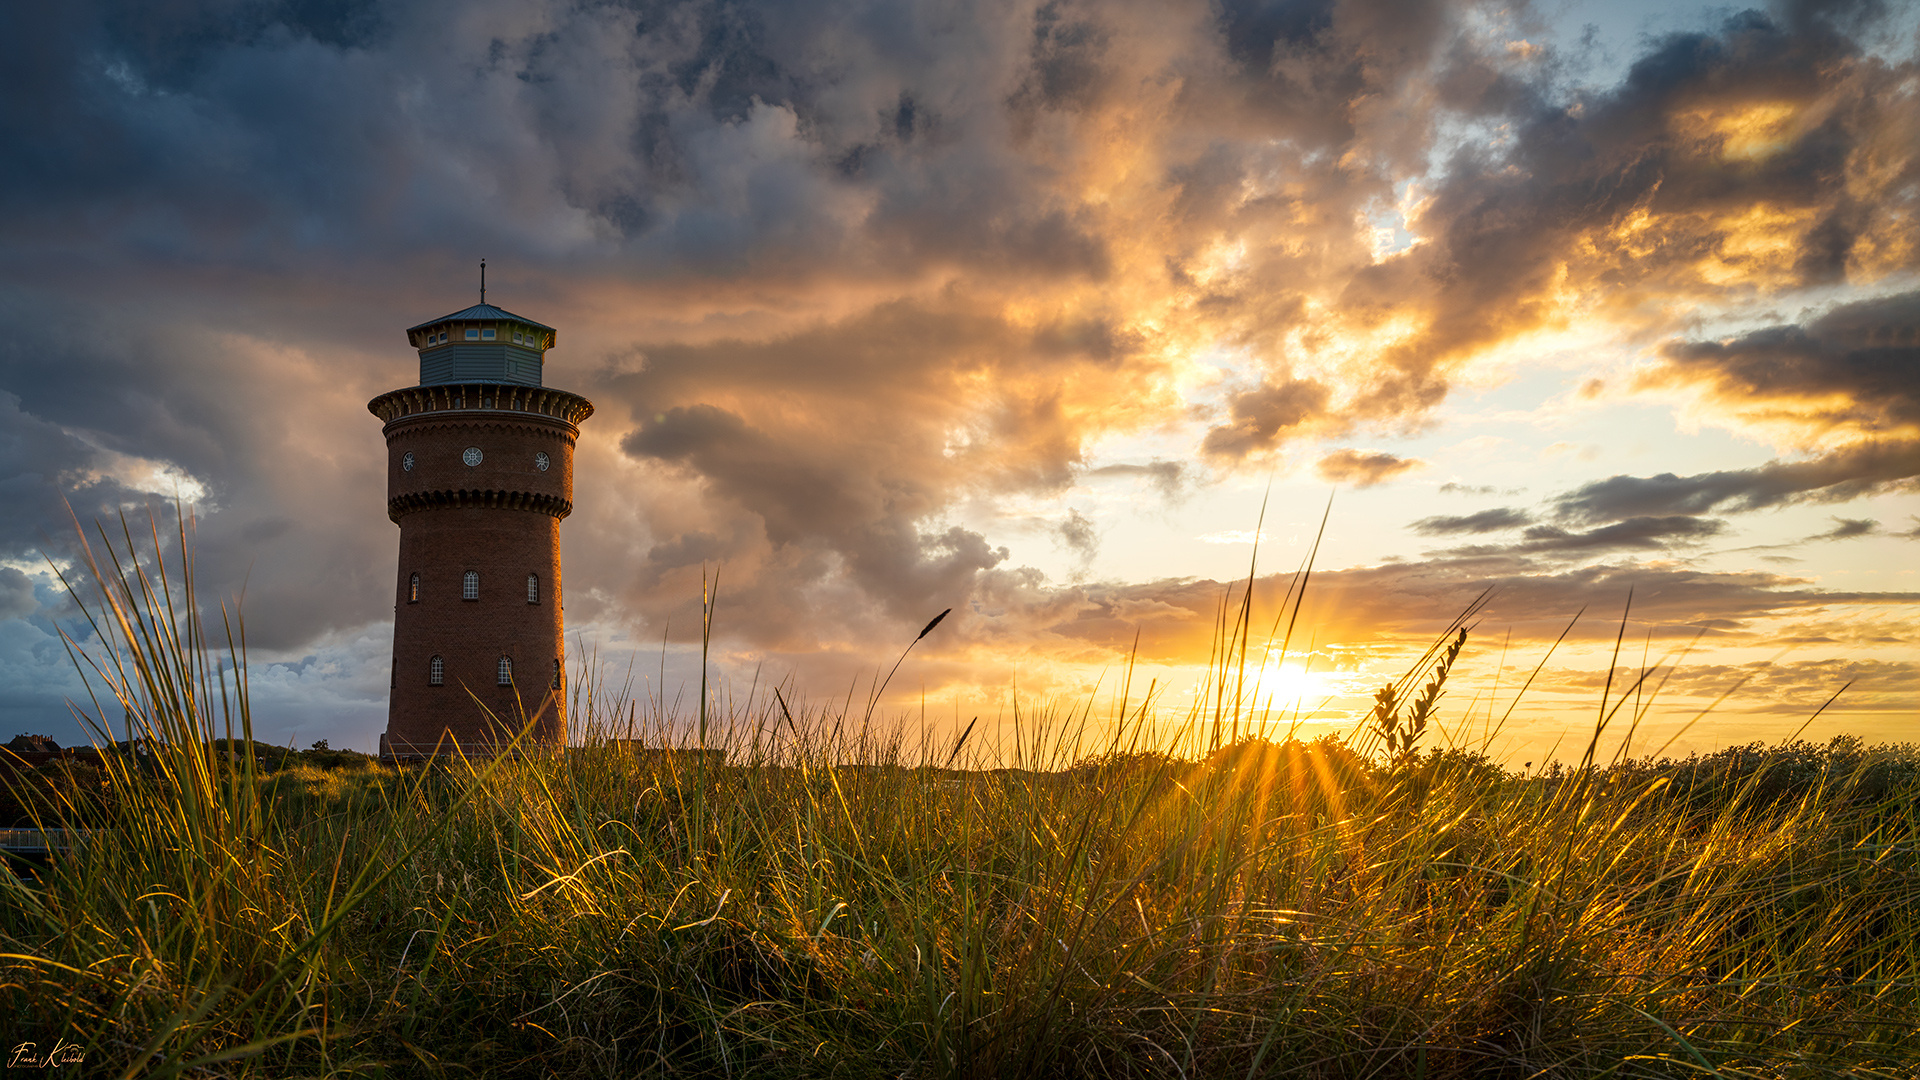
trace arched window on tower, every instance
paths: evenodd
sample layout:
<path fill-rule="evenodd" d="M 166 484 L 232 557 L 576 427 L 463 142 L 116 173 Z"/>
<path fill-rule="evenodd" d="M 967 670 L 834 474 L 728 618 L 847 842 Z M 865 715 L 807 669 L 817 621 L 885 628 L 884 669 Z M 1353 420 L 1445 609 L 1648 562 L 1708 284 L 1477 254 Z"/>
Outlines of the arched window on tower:
<path fill-rule="evenodd" d="M 503 655 L 499 659 L 497 667 L 497 684 L 503 686 L 510 686 L 513 682 L 511 657 Z"/>
<path fill-rule="evenodd" d="M 443 657 L 436 655 L 431 658 L 429 666 L 429 686 L 439 686 L 444 684 L 444 671 L 445 667 Z"/>
<path fill-rule="evenodd" d="M 556 658 L 553 662 L 553 669 L 551 681 L 551 688 L 557 689 L 561 688 L 563 672 L 561 660 Z"/>
<path fill-rule="evenodd" d="M 477 571 L 468 570 L 464 573 L 462 587 L 462 600 L 473 601 L 478 599 L 479 585 L 479 576 Z"/>
<path fill-rule="evenodd" d="M 539 604 L 539 580 L 537 575 L 529 574 L 527 578 L 527 602 L 530 604 Z"/>
<path fill-rule="evenodd" d="M 409 586 L 408 603 L 417 603 L 419 599 L 421 581 L 419 573 L 413 573 L 410 577 Z"/>

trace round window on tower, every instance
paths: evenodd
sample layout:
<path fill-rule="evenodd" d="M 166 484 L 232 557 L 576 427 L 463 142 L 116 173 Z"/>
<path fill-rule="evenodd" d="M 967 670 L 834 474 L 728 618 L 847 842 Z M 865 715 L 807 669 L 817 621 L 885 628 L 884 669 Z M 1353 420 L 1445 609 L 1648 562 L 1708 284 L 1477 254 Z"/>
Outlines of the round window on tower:
<path fill-rule="evenodd" d="M 477 447 L 469 447 L 463 452 L 462 459 L 467 466 L 472 467 L 478 466 L 483 461 L 483 452 Z"/>
<path fill-rule="evenodd" d="M 536 468 L 540 471 L 547 471 L 550 466 L 550 457 L 544 452 L 538 452 L 535 456 L 535 462 Z"/>
<path fill-rule="evenodd" d="M 401 464 L 404 471 L 410 471 L 414 468 L 415 460 L 413 452 L 407 452 L 403 454 Z"/>

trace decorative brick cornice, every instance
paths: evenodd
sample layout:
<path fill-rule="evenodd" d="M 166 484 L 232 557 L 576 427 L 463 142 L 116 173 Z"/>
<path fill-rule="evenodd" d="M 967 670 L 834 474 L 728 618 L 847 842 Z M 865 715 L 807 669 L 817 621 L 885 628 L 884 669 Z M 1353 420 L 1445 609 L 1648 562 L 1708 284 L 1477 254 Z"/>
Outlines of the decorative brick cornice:
<path fill-rule="evenodd" d="M 550 388 L 488 383 L 465 383 L 415 386 L 391 391 L 369 401 L 368 410 L 388 424 L 414 417 L 427 416 L 470 422 L 481 417 L 493 419 L 547 417 L 573 427 L 586 419 L 595 411 L 591 401 L 579 395 Z"/>
<path fill-rule="evenodd" d="M 557 519 L 565 519 L 571 512 L 571 502 L 559 496 L 520 491 L 478 490 L 435 490 L 406 493 L 389 499 L 389 518 L 396 522 L 409 513 L 432 509 L 455 507 L 481 507 L 527 511 L 547 514 Z"/>
<path fill-rule="evenodd" d="M 403 415 L 383 426 L 383 433 L 390 437 L 399 432 L 428 432 L 440 430 L 521 432 L 557 436 L 571 447 L 577 443 L 578 427 L 568 422 L 535 414 L 504 414 L 489 410 L 448 410 L 444 411 Z"/>

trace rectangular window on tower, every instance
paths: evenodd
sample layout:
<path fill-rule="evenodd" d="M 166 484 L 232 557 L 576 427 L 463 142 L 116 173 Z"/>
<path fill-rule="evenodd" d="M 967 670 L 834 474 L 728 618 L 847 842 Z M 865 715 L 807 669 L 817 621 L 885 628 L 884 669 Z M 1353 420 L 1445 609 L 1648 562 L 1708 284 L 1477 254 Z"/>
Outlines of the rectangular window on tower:
<path fill-rule="evenodd" d="M 539 580 L 537 575 L 529 574 L 527 580 L 527 602 L 530 604 L 539 604 Z"/>
<path fill-rule="evenodd" d="M 507 656 L 500 656 L 497 667 L 497 685 L 506 686 L 511 685 L 513 680 L 512 673 L 512 659 Z"/>
<path fill-rule="evenodd" d="M 478 600 L 478 584 L 479 576 L 477 571 L 469 570 L 463 574 L 462 599 L 468 601 Z"/>

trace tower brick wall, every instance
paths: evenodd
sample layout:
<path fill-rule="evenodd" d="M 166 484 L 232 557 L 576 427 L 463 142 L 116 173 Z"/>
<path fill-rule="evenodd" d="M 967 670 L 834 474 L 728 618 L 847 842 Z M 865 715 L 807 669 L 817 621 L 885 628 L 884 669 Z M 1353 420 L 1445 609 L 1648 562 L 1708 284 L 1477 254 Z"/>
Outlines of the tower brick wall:
<path fill-rule="evenodd" d="M 538 386 L 464 383 L 419 386 L 388 392 L 368 405 L 382 419 L 389 452 L 387 512 L 400 529 L 389 722 L 380 744 L 383 757 L 412 758 L 453 751 L 489 756 L 526 728 L 520 746 L 529 749 L 564 746 L 564 614 L 559 525 L 572 509 L 572 467 L 579 422 L 592 413 L 592 404 L 577 395 Z M 511 683 L 502 685 L 499 662 L 509 660 Z M 469 599 L 466 576 L 476 575 Z"/>

